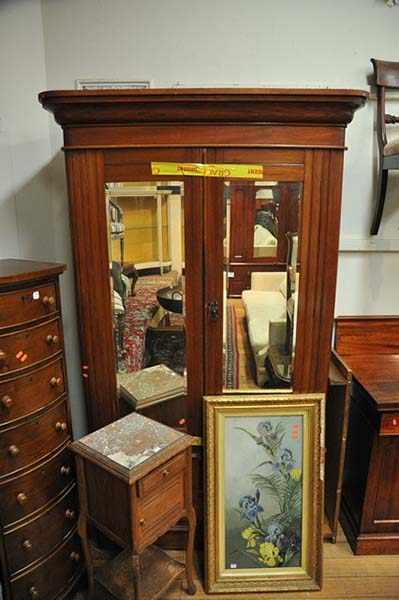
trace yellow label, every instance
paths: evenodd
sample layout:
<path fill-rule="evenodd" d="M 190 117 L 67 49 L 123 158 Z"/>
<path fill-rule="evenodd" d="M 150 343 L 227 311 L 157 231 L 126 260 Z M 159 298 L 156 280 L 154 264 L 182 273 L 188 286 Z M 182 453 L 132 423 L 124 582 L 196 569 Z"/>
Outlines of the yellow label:
<path fill-rule="evenodd" d="M 151 162 L 152 175 L 172 175 L 210 177 L 233 178 L 258 179 L 263 179 L 263 165 L 233 164 L 225 164 L 221 163 L 217 164 L 187 163 Z"/>

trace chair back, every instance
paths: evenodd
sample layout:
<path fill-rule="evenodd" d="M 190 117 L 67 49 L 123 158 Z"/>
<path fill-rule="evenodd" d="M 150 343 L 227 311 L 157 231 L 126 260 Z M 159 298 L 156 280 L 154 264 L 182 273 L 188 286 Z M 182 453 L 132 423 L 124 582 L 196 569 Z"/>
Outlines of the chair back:
<path fill-rule="evenodd" d="M 379 60 L 372 58 L 371 61 L 374 67 L 375 81 L 377 88 L 377 137 L 381 155 L 383 154 L 383 150 L 387 143 L 386 123 L 394 124 L 398 122 L 398 118 L 386 113 L 385 104 L 385 88 L 395 88 L 399 89 L 399 62 L 385 61 Z"/>

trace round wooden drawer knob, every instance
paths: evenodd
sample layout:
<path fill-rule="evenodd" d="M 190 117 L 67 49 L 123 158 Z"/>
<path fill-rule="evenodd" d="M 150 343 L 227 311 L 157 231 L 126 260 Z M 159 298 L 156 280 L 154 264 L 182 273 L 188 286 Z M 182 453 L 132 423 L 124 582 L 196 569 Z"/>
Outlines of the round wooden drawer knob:
<path fill-rule="evenodd" d="M 17 495 L 17 502 L 22 505 L 26 503 L 28 499 L 25 493 L 22 492 Z"/>
<path fill-rule="evenodd" d="M 57 345 L 59 341 L 59 337 L 57 335 L 53 335 L 49 334 L 46 338 L 46 340 L 47 344 L 52 345 Z"/>
<path fill-rule="evenodd" d="M 62 467 L 61 465 L 60 471 L 61 475 L 65 476 L 69 476 L 71 473 L 71 467 L 68 465 L 63 465 Z"/>
<path fill-rule="evenodd" d="M 169 471 L 166 469 L 165 468 L 162 472 L 162 476 L 165 477 L 167 477 L 169 475 Z"/>
<path fill-rule="evenodd" d="M 15 445 L 11 445 L 10 447 L 9 445 L 8 451 L 10 455 L 10 456 L 15 457 L 19 454 L 19 448 Z"/>
<path fill-rule="evenodd" d="M 76 514 L 74 510 L 70 509 L 66 509 L 65 513 L 65 517 L 69 520 L 74 520 L 76 516 Z"/>
<path fill-rule="evenodd" d="M 71 552 L 70 557 L 71 560 L 77 563 L 80 561 L 80 557 L 79 553 L 75 552 Z"/>
<path fill-rule="evenodd" d="M 144 526 L 145 524 L 145 519 L 143 518 L 142 517 L 139 521 L 140 526 Z"/>
<path fill-rule="evenodd" d="M 26 539 L 22 544 L 22 546 L 24 550 L 31 550 L 32 548 L 32 544 L 30 540 L 28 539 Z"/>
<path fill-rule="evenodd" d="M 40 598 L 40 595 L 38 590 L 33 585 L 29 590 L 30 597 L 33 599 L 37 599 Z"/>
<path fill-rule="evenodd" d="M 0 350 L 0 365 L 5 363 L 6 357 L 7 357 L 6 353 L 2 350 Z"/>
<path fill-rule="evenodd" d="M 6 395 L 4 395 L 1 399 L 1 404 L 2 404 L 4 408 L 8 409 L 12 406 L 13 402 L 12 398 L 10 396 Z"/>
<path fill-rule="evenodd" d="M 55 430 L 58 432 L 63 432 L 67 431 L 68 427 L 66 422 L 57 422 L 55 425 Z"/>
<path fill-rule="evenodd" d="M 52 377 L 50 380 L 50 386 L 54 388 L 54 387 L 61 386 L 62 382 L 62 378 L 60 377 Z"/>
<path fill-rule="evenodd" d="M 43 305 L 46 306 L 51 307 L 55 305 L 55 298 L 52 296 L 44 296 L 42 300 Z"/>

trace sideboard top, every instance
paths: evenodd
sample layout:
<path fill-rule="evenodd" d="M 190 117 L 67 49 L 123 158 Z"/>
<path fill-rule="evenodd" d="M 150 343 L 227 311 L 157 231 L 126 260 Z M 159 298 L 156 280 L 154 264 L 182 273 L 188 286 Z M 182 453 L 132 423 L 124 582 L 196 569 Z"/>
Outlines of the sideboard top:
<path fill-rule="evenodd" d="M 42 262 L 25 259 L 0 259 L 0 285 L 10 285 L 16 283 L 21 283 L 35 280 L 36 279 L 59 275 L 65 270 L 65 264 Z"/>
<path fill-rule="evenodd" d="M 365 104 L 369 94 L 362 90 L 319 88 L 238 88 L 156 88 L 133 90 L 70 90 L 46 91 L 39 94 L 39 100 L 45 109 L 53 113 L 57 122 L 63 126 L 120 123 L 203 122 L 302 123 L 347 125 L 352 119 L 354 111 Z"/>

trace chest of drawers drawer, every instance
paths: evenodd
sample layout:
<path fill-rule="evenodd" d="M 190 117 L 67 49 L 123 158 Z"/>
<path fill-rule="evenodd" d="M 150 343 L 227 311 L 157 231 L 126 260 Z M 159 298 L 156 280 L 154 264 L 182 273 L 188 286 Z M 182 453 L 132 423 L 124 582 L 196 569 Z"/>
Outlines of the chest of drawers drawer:
<path fill-rule="evenodd" d="M 67 537 L 77 525 L 77 490 L 76 485 L 49 509 L 37 516 L 26 524 L 7 532 L 4 538 L 10 572 L 14 574 L 35 561 L 47 555 Z"/>
<path fill-rule="evenodd" d="M 62 337 L 58 318 L 53 320 L 15 333 L 5 334 L 0 336 L 0 374 L 11 372 L 26 368 L 30 366 L 46 359 L 56 354 L 62 347 Z"/>
<path fill-rule="evenodd" d="M 28 415 L 44 407 L 54 401 L 64 393 L 65 389 L 65 378 L 63 357 L 58 359 L 29 373 L 15 375 L 14 377 L 0 381 L 0 425 Z"/>
<path fill-rule="evenodd" d="M 36 417 L 17 426 L 5 429 L 0 432 L 0 477 L 13 473 L 31 464 L 50 453 L 65 442 L 69 436 L 69 429 L 66 402 L 61 403 Z"/>
<path fill-rule="evenodd" d="M 11 591 L 13 600 L 46 600 L 57 597 L 61 590 L 60 585 L 64 582 L 65 588 L 76 577 L 77 577 L 83 566 L 83 562 L 81 553 L 80 542 L 76 534 L 69 539 L 49 557 L 44 560 L 37 566 L 28 572 L 11 578 Z"/>
<path fill-rule="evenodd" d="M 57 455 L 35 467 L 28 472 L 12 479 L 0 485 L 0 518 L 4 528 L 21 520 L 41 509 L 64 490 L 71 485 L 75 478 L 74 462 L 71 453 L 66 449 L 62 449 Z"/>
<path fill-rule="evenodd" d="M 58 305 L 56 287 L 53 283 L 26 288 L 20 290 L 0 293 L 0 329 L 11 326 L 15 327 L 21 325 L 46 317 L 58 311 Z"/>

